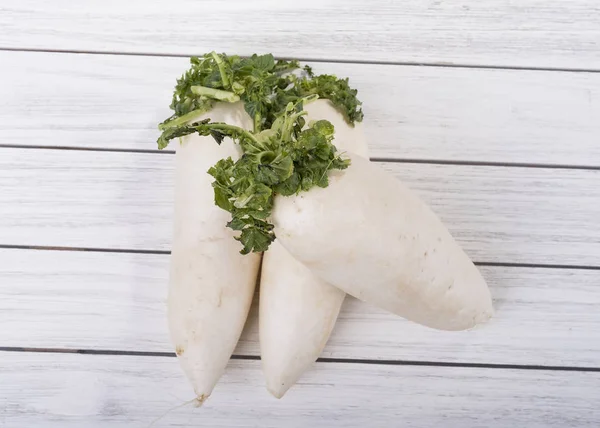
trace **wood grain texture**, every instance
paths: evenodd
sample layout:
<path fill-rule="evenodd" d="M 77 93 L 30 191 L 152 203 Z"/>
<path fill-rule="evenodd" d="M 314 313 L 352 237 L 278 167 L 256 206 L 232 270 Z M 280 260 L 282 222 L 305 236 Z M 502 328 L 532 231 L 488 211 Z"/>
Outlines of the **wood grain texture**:
<path fill-rule="evenodd" d="M 244 54 L 271 52 L 278 56 L 359 61 L 381 61 L 427 63 L 452 63 L 477 65 L 600 69 L 600 58 L 597 53 L 600 36 L 600 7 L 596 0 L 523 0 L 516 2 L 501 0 L 464 0 L 451 2 L 436 0 L 410 0 L 399 2 L 377 0 L 367 3 L 357 0 L 306 0 L 302 4 L 269 0 L 246 1 L 242 0 L 216 1 L 175 0 L 168 3 L 140 1 L 91 0 L 75 7 L 70 0 L 4 0 L 0 16 L 0 48 L 63 49 L 83 51 L 141 52 L 167 54 L 196 54 L 213 50 Z"/>
<path fill-rule="evenodd" d="M 526 426 L 530 428 L 596 427 L 600 419 L 599 399 L 600 373 L 588 373 L 547 371 L 494 370 L 469 368 L 381 366 L 354 364 L 320 363 L 280 401 L 269 396 L 264 387 L 259 361 L 232 361 L 210 399 L 200 409 L 189 405 L 175 409 L 156 423 L 153 427 L 281 427 L 350 428 L 404 426 L 460 428 L 465 427 L 504 428 L 508 426 Z M 192 398 L 191 390 L 180 371 L 175 358 L 2 353 L 0 400 L 3 405 L 0 421 L 5 428 L 35 427 L 109 427 L 146 428 L 159 416 Z"/>
<path fill-rule="evenodd" d="M 322 356 L 336 358 L 560 366 L 600 367 L 600 332 L 597 327 L 600 322 L 600 271 L 491 267 L 481 267 L 482 272 L 491 289 L 496 313 L 491 322 L 472 331 L 451 333 L 432 330 L 409 322 L 350 297 L 346 299 L 336 327 Z M 168 276 L 168 256 L 162 255 L 20 250 L 0 250 L 0 345 L 14 347 L 88 349 L 158 352 L 172 352 L 167 330 L 166 303 Z M 257 298 L 255 299 L 246 327 L 235 353 L 239 355 L 259 355 Z"/>
<path fill-rule="evenodd" d="M 317 71 L 350 77 L 364 103 L 366 116 L 365 123 L 372 155 L 381 158 L 557 164 L 600 166 L 600 120 L 600 73 L 573 73 L 352 64 L 310 63 Z M 155 125 L 171 114 L 168 108 L 175 79 L 188 67 L 188 59 L 179 58 L 15 52 L 0 52 L 4 85 L 0 85 L 0 144 L 153 150 L 158 133 Z"/>
<path fill-rule="evenodd" d="M 173 195 L 174 156 L 169 154 L 107 153 L 55 150 L 5 149 L 0 158 L 0 219 L 0 244 L 87 247 L 123 249 L 166 250 L 170 248 Z M 390 163 L 382 163 L 383 167 L 407 183 L 431 205 L 473 259 L 480 262 L 533 263 L 600 266 L 600 232 L 597 221 L 600 216 L 600 171 Z"/>

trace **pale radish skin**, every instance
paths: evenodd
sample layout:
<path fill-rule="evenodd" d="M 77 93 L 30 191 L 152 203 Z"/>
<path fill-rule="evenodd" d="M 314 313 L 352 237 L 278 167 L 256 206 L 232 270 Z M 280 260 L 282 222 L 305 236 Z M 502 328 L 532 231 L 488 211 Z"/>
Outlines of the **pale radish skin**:
<path fill-rule="evenodd" d="M 238 341 L 248 314 L 254 291 L 260 262 L 260 254 L 240 255 L 240 243 L 233 239 L 235 232 L 225 226 L 231 215 L 215 205 L 212 184 L 213 178 L 206 171 L 218 161 L 231 156 L 235 161 L 241 154 L 240 147 L 227 137 L 219 146 L 211 137 L 194 134 L 174 142 L 176 150 L 174 232 L 171 257 L 168 302 L 168 315 L 170 335 L 183 370 L 193 386 L 199 405 L 209 396 L 223 372 Z M 244 111 L 242 103 L 233 104 L 217 103 L 213 109 L 201 117 L 250 129 L 253 123 Z"/>
<path fill-rule="evenodd" d="M 281 398 L 287 391 L 314 362 L 322 352 L 334 326 L 345 296 L 344 292 L 317 277 L 306 267 L 291 256 L 276 239 L 265 253 L 263 258 L 260 287 L 259 326 L 262 368 L 265 376 L 267 389 L 277 398 Z M 347 124 L 343 117 L 328 100 L 318 100 L 304 105 L 307 121 L 323 119 L 330 121 L 335 127 L 334 143 L 340 152 L 351 151 L 367 158 L 368 152 L 366 140 L 362 127 L 362 123 L 358 123 L 353 127 Z"/>
<path fill-rule="evenodd" d="M 493 313 L 491 297 L 487 285 L 478 270 L 430 208 L 401 182 L 378 166 L 356 155 L 349 154 L 352 164 L 347 170 L 330 172 L 330 182 L 328 188 L 315 188 L 291 197 L 277 197 L 272 217 L 277 238 L 293 257 L 306 265 L 315 275 L 355 297 L 420 324 L 442 330 L 461 330 L 470 328 L 489 319 Z"/>

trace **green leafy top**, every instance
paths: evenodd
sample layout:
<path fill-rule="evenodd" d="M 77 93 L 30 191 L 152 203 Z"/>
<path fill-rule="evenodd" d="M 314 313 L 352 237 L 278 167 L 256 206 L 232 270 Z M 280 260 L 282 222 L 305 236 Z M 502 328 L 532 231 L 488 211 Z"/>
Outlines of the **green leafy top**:
<path fill-rule="evenodd" d="M 270 128 L 276 118 L 282 114 L 289 102 L 295 102 L 312 95 L 331 100 L 350 124 L 362 120 L 363 114 L 357 96 L 357 91 L 349 87 L 348 79 L 340 79 L 332 75 L 315 75 L 309 66 L 304 67 L 300 76 L 293 73 L 301 70 L 298 61 L 275 60 L 271 54 L 259 55 L 254 54 L 249 59 L 212 52 L 201 57 L 191 57 L 191 67 L 177 82 L 170 107 L 175 113 L 159 125 L 159 129 L 164 132 L 171 128 L 180 126 L 191 121 L 211 109 L 215 101 L 235 102 L 242 99 L 246 111 L 253 119 L 255 132 Z M 159 148 L 164 148 L 168 142 L 168 133 L 159 142 Z"/>
<path fill-rule="evenodd" d="M 285 88 L 293 79 L 289 73 L 299 68 L 298 61 L 275 60 L 271 54 L 243 58 L 236 56 L 219 55 L 213 52 L 200 57 L 191 57 L 191 68 L 177 81 L 171 105 L 174 114 L 159 125 L 159 129 L 165 131 L 170 128 L 180 126 L 206 112 L 212 108 L 214 101 L 236 102 L 242 99 L 247 113 L 254 119 L 254 131 L 262 129 L 265 125 L 269 127 L 277 113 L 272 111 L 270 105 L 275 88 Z M 159 143 L 159 148 L 169 141 L 164 137 Z"/>
<path fill-rule="evenodd" d="M 174 114 L 158 126 L 162 133 L 158 140 L 159 149 L 165 148 L 172 139 L 195 133 L 212 136 L 219 145 L 228 136 L 240 144 L 244 155 L 235 162 L 230 158 L 221 160 L 208 171 L 215 179 L 213 183 L 216 205 L 232 214 L 232 219 L 226 226 L 241 232 L 237 238 L 243 245 L 242 254 L 265 251 L 275 238 L 272 224 L 268 222 L 273 206 L 273 199 L 276 194 L 287 196 L 308 190 L 315 186 L 328 187 L 328 170 L 348 168 L 349 160 L 341 159 L 333 143 L 334 127 L 329 121 L 321 120 L 305 125 L 303 105 L 320 97 L 328 99 L 339 109 L 350 124 L 362 120 L 361 104 L 356 97 L 357 91 L 349 87 L 348 80 L 329 75 L 316 76 L 308 66 L 300 74 L 298 61 L 275 61 L 271 54 L 243 58 L 212 53 L 191 59 L 192 67 L 177 82 L 171 106 Z M 212 122 L 208 119 L 194 122 L 197 117 L 211 109 L 215 101 L 234 102 L 243 100 L 245 110 L 253 118 L 254 128 L 252 132 L 229 124 Z"/>

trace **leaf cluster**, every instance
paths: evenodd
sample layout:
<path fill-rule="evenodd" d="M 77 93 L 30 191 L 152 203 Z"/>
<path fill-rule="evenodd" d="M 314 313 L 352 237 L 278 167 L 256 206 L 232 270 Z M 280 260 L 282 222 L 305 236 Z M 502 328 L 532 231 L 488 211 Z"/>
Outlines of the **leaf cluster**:
<path fill-rule="evenodd" d="M 347 79 L 340 79 L 332 75 L 315 75 L 310 67 L 301 68 L 297 61 L 275 60 L 271 54 L 256 55 L 246 58 L 213 53 L 191 59 L 191 67 L 177 82 L 171 104 L 173 115 L 158 125 L 162 133 L 157 142 L 161 150 L 173 139 L 194 133 L 213 137 L 219 145 L 227 136 L 240 144 L 243 154 L 239 160 L 222 159 L 207 172 L 215 178 L 213 185 L 216 205 L 232 214 L 228 227 L 240 232 L 237 238 L 243 245 L 242 254 L 265 251 L 275 238 L 272 225 L 269 221 L 275 194 L 289 196 L 316 187 L 328 187 L 328 170 L 348 168 L 349 161 L 341 158 L 333 144 L 334 126 L 324 119 L 306 125 L 304 104 L 319 98 L 327 98 L 341 111 L 348 123 L 353 124 L 363 118 L 356 90 L 350 87 Z M 211 109 L 214 102 L 235 102 L 241 100 L 253 121 L 253 131 L 248 131 L 230 124 L 194 120 Z"/>

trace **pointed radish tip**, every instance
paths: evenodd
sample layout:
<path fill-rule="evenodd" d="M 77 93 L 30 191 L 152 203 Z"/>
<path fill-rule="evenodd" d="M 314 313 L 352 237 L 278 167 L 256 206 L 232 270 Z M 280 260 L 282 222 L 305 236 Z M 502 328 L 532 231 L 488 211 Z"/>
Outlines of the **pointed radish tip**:
<path fill-rule="evenodd" d="M 210 394 L 200 394 L 193 400 L 195 407 L 201 407 L 206 400 L 210 397 Z"/>
<path fill-rule="evenodd" d="M 282 384 L 277 384 L 277 388 L 270 385 L 267 385 L 267 389 L 272 396 L 278 399 L 281 399 L 285 394 L 289 388 L 286 385 Z"/>
<path fill-rule="evenodd" d="M 470 318 L 461 318 L 460 322 L 448 324 L 444 326 L 439 325 L 435 326 L 428 326 L 435 329 L 445 331 L 469 331 L 480 328 L 483 325 L 487 324 L 494 315 L 494 311 L 492 307 L 484 310 L 480 310 L 470 316 Z"/>

